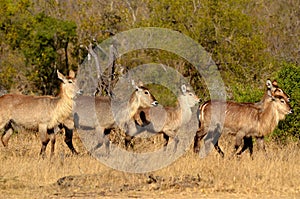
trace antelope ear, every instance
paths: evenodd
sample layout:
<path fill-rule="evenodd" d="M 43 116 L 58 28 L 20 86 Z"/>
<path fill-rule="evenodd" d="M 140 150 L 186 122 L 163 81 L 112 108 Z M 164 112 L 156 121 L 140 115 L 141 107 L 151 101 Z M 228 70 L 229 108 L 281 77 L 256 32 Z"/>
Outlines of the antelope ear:
<path fill-rule="evenodd" d="M 139 80 L 137 85 L 133 79 L 132 81 L 132 86 L 137 90 L 141 90 L 142 85 L 143 87 L 143 82 L 140 80 Z"/>
<path fill-rule="evenodd" d="M 74 78 L 75 78 L 75 72 L 72 70 L 70 70 L 69 73 L 69 77 Z"/>
<path fill-rule="evenodd" d="M 269 97 L 273 97 L 272 96 L 271 90 L 268 90 L 267 93 Z"/>
<path fill-rule="evenodd" d="M 138 80 L 138 86 L 140 87 L 144 86 L 143 82 L 140 80 Z"/>
<path fill-rule="evenodd" d="M 185 84 L 184 83 L 181 87 L 181 90 L 183 94 L 187 92 L 187 88 Z"/>
<path fill-rule="evenodd" d="M 276 80 L 275 79 L 272 83 L 272 84 L 274 87 L 278 87 L 278 84 Z"/>
<path fill-rule="evenodd" d="M 275 98 L 272 94 L 272 92 L 269 88 L 267 92 L 268 96 L 272 99 L 273 102 L 275 99 Z"/>
<path fill-rule="evenodd" d="M 62 73 L 58 72 L 60 71 L 58 69 L 57 72 L 58 78 L 64 82 L 66 78 L 65 77 Z"/>
<path fill-rule="evenodd" d="M 132 87 L 133 85 L 135 88 L 136 85 L 134 80 L 131 80 Z"/>
<path fill-rule="evenodd" d="M 276 98 L 276 97 L 272 95 L 272 91 L 268 89 L 267 94 L 268 92 L 268 96 L 272 99 L 273 102 Z"/>
<path fill-rule="evenodd" d="M 266 85 L 269 90 L 270 90 L 274 87 L 273 86 L 270 80 L 269 79 L 266 81 Z"/>
<path fill-rule="evenodd" d="M 131 82 L 133 87 L 136 91 L 140 90 L 139 86 L 136 84 L 134 80 L 131 81 L 133 82 Z"/>

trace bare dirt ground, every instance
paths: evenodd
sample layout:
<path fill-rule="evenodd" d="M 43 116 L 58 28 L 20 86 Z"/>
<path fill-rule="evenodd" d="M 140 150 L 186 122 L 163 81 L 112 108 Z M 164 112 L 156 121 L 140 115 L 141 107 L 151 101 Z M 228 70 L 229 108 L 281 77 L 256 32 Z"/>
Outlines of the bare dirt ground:
<path fill-rule="evenodd" d="M 281 146 L 275 143 L 267 143 L 268 159 L 255 148 L 253 161 L 246 152 L 241 158 L 228 158 L 227 156 L 223 159 L 214 151 L 210 153 L 208 157 L 202 159 L 193 153 L 191 149 L 169 166 L 156 171 L 139 174 L 123 172 L 109 168 L 88 154 L 76 132 L 74 137 L 75 146 L 81 154 L 77 156 L 71 155 L 63 140 L 63 135 L 57 135 L 55 155 L 52 159 L 41 159 L 38 155 L 40 148 L 39 136 L 33 133 L 29 134 L 23 132 L 13 136 L 7 149 L 0 145 L 1 172 L 0 177 L 0 198 L 226 198 L 300 198 L 300 167 L 299 144 L 291 143 L 285 146 Z M 233 146 L 229 138 L 220 141 L 220 145 L 225 149 L 225 154 L 230 154 Z M 135 140 L 137 148 L 144 145 Z M 49 148 L 47 154 L 49 155 Z"/>

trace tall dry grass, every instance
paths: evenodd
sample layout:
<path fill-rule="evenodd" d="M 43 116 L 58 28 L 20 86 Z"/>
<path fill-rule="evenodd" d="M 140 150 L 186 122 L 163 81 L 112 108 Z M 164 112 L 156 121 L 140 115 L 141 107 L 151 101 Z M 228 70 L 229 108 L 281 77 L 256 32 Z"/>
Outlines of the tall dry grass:
<path fill-rule="evenodd" d="M 38 156 L 40 143 L 38 136 L 33 133 L 20 133 L 13 136 L 7 150 L 1 145 L 0 152 L 0 182 L 1 198 L 81 198 L 126 198 L 130 197 L 159 198 L 195 198 L 199 197 L 214 198 L 251 198 L 255 197 L 276 198 L 300 198 L 300 166 L 299 145 L 292 143 L 286 146 L 280 146 L 274 143 L 267 143 L 268 158 L 262 153 L 255 150 L 253 160 L 249 157 L 249 153 L 244 153 L 240 159 L 228 157 L 234 146 L 226 138 L 219 141 L 227 156 L 223 159 L 213 150 L 208 157 L 201 159 L 190 150 L 171 165 L 160 170 L 143 174 L 133 174 L 114 170 L 104 165 L 94 158 L 89 156 L 76 133 L 74 140 L 76 148 L 82 153 L 78 156 L 72 156 L 63 141 L 63 135 L 58 135 L 54 159 L 42 159 Z"/>

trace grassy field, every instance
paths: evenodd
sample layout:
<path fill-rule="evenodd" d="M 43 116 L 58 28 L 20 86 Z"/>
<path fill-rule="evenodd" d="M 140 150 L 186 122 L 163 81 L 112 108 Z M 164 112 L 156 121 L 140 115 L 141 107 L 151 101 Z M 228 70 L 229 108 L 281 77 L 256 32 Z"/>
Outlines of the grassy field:
<path fill-rule="evenodd" d="M 190 150 L 171 165 L 160 170 L 142 174 L 127 173 L 111 169 L 89 155 L 85 150 L 76 132 L 74 138 L 75 146 L 81 154 L 77 156 L 72 156 L 63 141 L 63 135 L 59 134 L 57 138 L 55 156 L 51 159 L 41 159 L 38 155 L 40 148 L 39 136 L 35 134 L 20 133 L 13 136 L 6 150 L 2 145 L 0 156 L 1 165 L 0 182 L 1 198 L 201 198 L 300 198 L 300 148 L 298 143 L 291 143 L 286 146 L 280 146 L 274 143 L 267 143 L 268 156 L 267 160 L 262 152 L 258 152 L 255 148 L 253 161 L 249 156 L 248 152 L 243 154 L 241 158 L 222 158 L 215 152 L 210 153 L 208 157 L 201 159 Z M 233 145 L 222 138 L 220 144 L 225 150 L 225 154 L 230 154 Z M 46 154 L 49 155 L 49 146 Z"/>

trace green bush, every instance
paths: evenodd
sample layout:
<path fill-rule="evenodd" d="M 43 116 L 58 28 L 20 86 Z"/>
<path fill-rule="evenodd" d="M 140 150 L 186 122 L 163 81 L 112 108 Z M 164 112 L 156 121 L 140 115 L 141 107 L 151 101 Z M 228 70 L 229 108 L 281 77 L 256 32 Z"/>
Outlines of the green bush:
<path fill-rule="evenodd" d="M 291 99 L 290 103 L 294 111 L 294 113 L 290 115 L 289 114 L 285 120 L 280 122 L 277 129 L 276 129 L 272 135 L 272 137 L 281 142 L 284 142 L 291 138 L 293 139 L 297 139 L 297 141 L 300 137 L 300 122 L 299 124 L 300 119 L 300 115 L 299 113 L 300 109 L 299 105 L 300 101 L 300 67 L 294 64 L 287 63 L 283 63 L 280 70 L 278 71 L 277 76 L 277 80 L 280 87 L 281 88 L 289 95 Z"/>
<path fill-rule="evenodd" d="M 257 102 L 261 100 L 263 96 L 266 89 L 266 86 L 265 88 L 263 83 L 261 87 L 256 87 L 252 84 L 247 84 L 247 85 L 239 83 L 236 83 L 231 87 L 233 91 L 233 95 L 234 101 L 241 102 Z"/>

